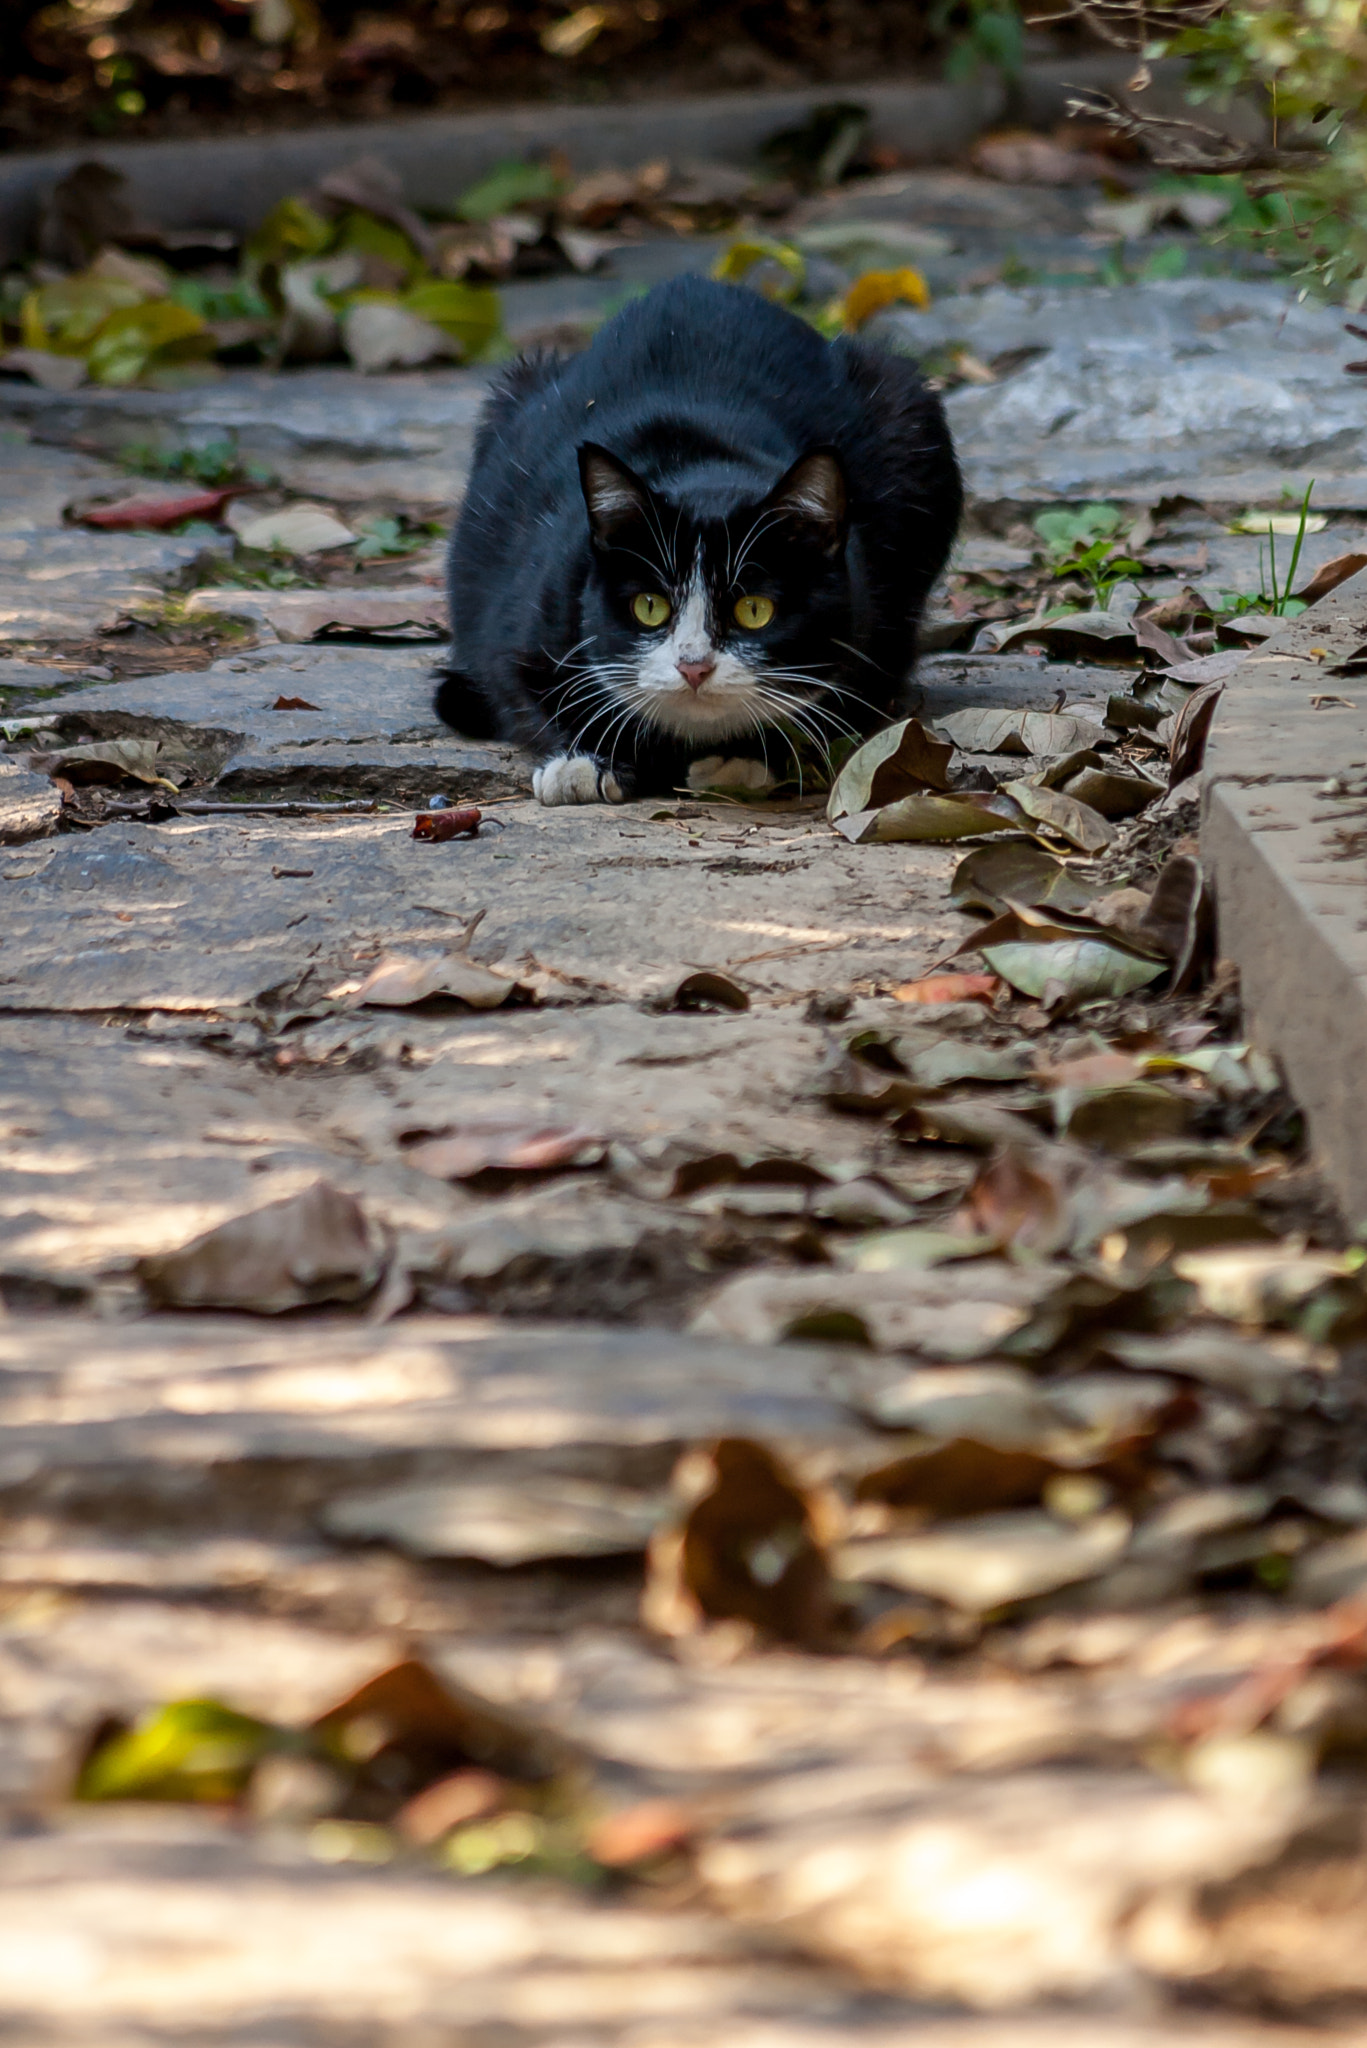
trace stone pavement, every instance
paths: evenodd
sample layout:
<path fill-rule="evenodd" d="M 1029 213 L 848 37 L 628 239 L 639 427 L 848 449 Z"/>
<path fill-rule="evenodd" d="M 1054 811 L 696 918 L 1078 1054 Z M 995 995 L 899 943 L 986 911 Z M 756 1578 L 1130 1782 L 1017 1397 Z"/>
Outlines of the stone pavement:
<path fill-rule="evenodd" d="M 739 2048 L 1290 2047 L 1360 2035 L 1364 1684 L 1353 1648 L 1367 1566 L 1353 1260 L 1315 1246 L 1311 1177 L 1286 1256 L 1237 1145 L 1242 1051 L 1195 1132 L 1143 1131 L 1145 1161 L 1088 1152 L 1038 1074 L 1099 1050 L 1085 1025 L 950 1003 L 927 1024 L 897 995 L 971 931 L 949 898 L 952 846 L 847 843 L 812 798 L 750 806 L 690 795 L 617 809 L 539 810 L 523 757 L 449 734 L 430 713 L 431 643 L 274 638 L 269 587 L 237 630 L 185 623 L 233 540 L 96 535 L 63 519 L 70 502 L 125 485 L 119 450 L 230 442 L 294 495 L 429 515 L 455 501 L 485 381 L 476 371 L 358 379 L 326 369 L 165 392 L 1 392 L 0 588 L 4 930 L 0 935 L 0 1796 L 6 1821 L 0 2037 L 85 2048 L 361 2048 L 683 2048 L 718 2038 Z M 1305 570 L 1357 544 L 1367 509 L 1367 397 L 1339 372 L 1339 323 L 1257 278 L 1059 285 L 1102 261 L 1079 200 L 935 172 L 812 204 L 808 228 L 877 221 L 929 235 L 934 307 L 890 322 L 923 348 L 967 347 L 998 379 L 949 396 L 976 510 L 958 560 L 966 575 L 1010 576 L 1030 509 L 1052 498 L 1169 507 L 1151 595 L 1199 582 L 1256 593 L 1260 542 L 1228 531 L 1228 510 L 1315 482 L 1332 523 L 1306 543 Z M 496 1771 L 551 1843 L 574 1816 L 684 1815 L 665 1855 L 612 1864 L 511 1848 L 460 1826 L 420 1844 L 390 1804 L 356 1811 L 260 1765 L 239 1805 L 72 1801 L 80 1765 L 110 1721 L 205 1697 L 298 1731 L 396 1659 L 421 1657 L 483 1731 L 459 1768 Z M 972 705 L 1102 717 L 1130 677 L 1112 661 L 970 647 L 948 608 L 915 683 L 928 721 Z M 1073 1218 L 1024 1262 L 942 1234 L 993 1147 L 1054 1106 Z M 721 1561 L 752 1605 L 705 1607 L 677 1532 L 719 1438 L 768 1446 L 807 1503 L 742 1525 Z M 611 277 L 509 292 L 515 334 L 579 317 L 707 248 L 648 243 Z M 1179 1052 L 1229 1034 L 1227 1008 L 1142 1002 L 1097 1019 L 1113 1037 Z M 1191 1265 L 1151 1286 L 1144 1218 L 1195 1215 L 1187 1173 L 1222 1190 Z M 52 797 L 67 749 L 143 742 L 153 781 Z M 781 1620 L 817 1542 L 852 1623 Z M 483 807 L 477 838 L 415 842 L 413 815 L 435 794 Z M 436 590 L 422 561 L 350 580 L 316 567 L 303 592 Z M 1142 834 L 1094 872 L 1098 888 L 1152 875 Z M 554 1756 L 557 1806 L 536 1806 L 526 1745 Z M 1157 836 L 1191 833 L 1196 802 L 1179 790 Z M 1040 281 L 973 286 L 1008 258 Z"/>

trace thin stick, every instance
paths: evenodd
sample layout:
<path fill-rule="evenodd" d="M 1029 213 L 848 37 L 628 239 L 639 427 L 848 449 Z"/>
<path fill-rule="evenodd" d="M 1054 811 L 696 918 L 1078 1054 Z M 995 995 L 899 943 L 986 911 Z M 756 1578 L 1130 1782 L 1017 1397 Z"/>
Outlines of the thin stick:
<path fill-rule="evenodd" d="M 173 807 L 180 815 L 314 815 L 373 813 L 378 810 L 378 799 L 335 801 L 222 802 L 188 799 L 175 801 Z M 106 806 L 108 815 L 117 816 L 132 815 L 143 809 L 148 799 L 141 802 L 112 801 Z"/>

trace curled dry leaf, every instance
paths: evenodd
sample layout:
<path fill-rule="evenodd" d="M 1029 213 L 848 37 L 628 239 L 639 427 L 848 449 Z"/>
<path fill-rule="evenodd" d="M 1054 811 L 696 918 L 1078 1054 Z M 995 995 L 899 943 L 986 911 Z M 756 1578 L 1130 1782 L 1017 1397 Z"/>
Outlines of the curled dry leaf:
<path fill-rule="evenodd" d="M 444 842 L 459 837 L 477 837 L 482 821 L 482 812 L 474 805 L 461 805 L 438 811 L 424 811 L 416 815 L 411 836 L 416 840 L 432 842 Z"/>
<path fill-rule="evenodd" d="M 1012 902 L 1038 907 L 1053 906 L 1066 911 L 1081 912 L 1087 908 L 1093 893 L 1092 887 L 1041 846 L 1027 841 L 1011 841 L 980 847 L 959 862 L 951 882 L 950 899 L 956 908 L 998 914 Z"/>
<path fill-rule="evenodd" d="M 1198 773 L 1203 763 L 1207 741 L 1224 687 L 1223 683 L 1209 683 L 1195 693 L 1177 714 L 1169 741 L 1169 788 L 1175 788 Z"/>
<path fill-rule="evenodd" d="M 1162 953 L 1171 963 L 1171 989 L 1178 993 L 1197 978 L 1200 968 L 1213 948 L 1214 916 L 1201 862 L 1192 855 L 1172 854 L 1161 869 L 1144 912 L 1134 932 L 1139 943 Z"/>
<path fill-rule="evenodd" d="M 1286 1400 L 1290 1387 L 1310 1373 L 1321 1376 L 1336 1369 L 1336 1354 L 1289 1332 L 1255 1338 L 1213 1323 L 1198 1323 L 1187 1329 L 1161 1334 L 1122 1331 L 1106 1334 L 1101 1341 L 1106 1353 L 1124 1365 L 1142 1371 L 1158 1371 L 1196 1380 L 1241 1396 L 1262 1407 L 1274 1407 Z"/>
<path fill-rule="evenodd" d="M 459 1482 L 398 1486 L 329 1503 L 322 1520 L 332 1534 L 348 1538 L 387 1541 L 413 1556 L 435 1558 L 476 1558 L 501 1568 L 557 1558 L 627 1555 L 642 1552 L 669 1506 L 665 1497 L 548 1474 L 530 1473 L 506 1483 Z"/>
<path fill-rule="evenodd" d="M 136 493 L 113 502 L 89 507 L 74 515 L 82 524 L 104 530 L 117 531 L 166 528 L 190 519 L 217 520 L 234 493 L 234 486 L 223 488 L 176 492 L 172 494 Z"/>
<path fill-rule="evenodd" d="M 1126 1154 L 1162 1139 L 1174 1137 L 1186 1129 L 1191 1108 L 1181 1095 L 1157 1082 L 1134 1079 L 1100 1087 L 1065 1083 L 1054 1090 L 1053 1105 L 1056 1132 L 1077 1143 L 1117 1154 Z"/>
<path fill-rule="evenodd" d="M 1113 842 L 1114 834 L 1106 819 L 1084 802 L 1062 792 L 1022 780 L 1003 784 L 1001 792 L 1015 801 L 1027 817 L 1063 838 L 1087 855 L 1101 853 Z"/>
<path fill-rule="evenodd" d="M 652 1539 L 641 1612 L 646 1627 L 673 1637 L 693 1633 L 708 1622 L 741 1621 L 777 1638 L 815 1646 L 829 1638 L 834 1618 L 828 1571 L 806 1498 L 776 1458 L 760 1444 L 744 1439 L 723 1439 L 708 1452 L 687 1453 L 676 1475 L 676 1489 L 691 1501 L 680 1522 Z"/>
<path fill-rule="evenodd" d="M 1033 620 L 986 628 L 976 643 L 995 651 L 1004 651 L 1016 645 L 1037 642 L 1051 652 L 1078 653 L 1093 661 L 1122 658 L 1132 655 L 1136 646 L 1133 622 L 1114 613 L 1093 611 L 1068 614 L 1045 620 Z"/>
<path fill-rule="evenodd" d="M 305 1190 L 217 1226 L 178 1251 L 141 1259 L 135 1270 L 152 1300 L 163 1307 L 232 1308 L 270 1315 L 325 1301 L 355 1302 L 372 1293 L 382 1276 L 386 1260 L 383 1242 L 358 1202 L 350 1195 L 321 1180 Z"/>
<path fill-rule="evenodd" d="M 992 707 L 973 707 L 936 719 L 936 728 L 965 753 L 1052 756 L 1095 747 L 1105 742 L 1104 728 L 1078 716 Z"/>
<path fill-rule="evenodd" d="M 316 710 L 320 708 L 301 696 L 292 696 L 281 694 L 274 701 L 271 708 L 278 710 Z"/>
<path fill-rule="evenodd" d="M 86 742 L 55 753 L 33 757 L 33 765 L 40 766 L 51 776 L 59 776 L 78 786 L 110 786 L 126 778 L 178 792 L 178 785 L 157 771 L 161 742 L 148 738 L 119 738 Z"/>
<path fill-rule="evenodd" d="M 1292 1243 L 1234 1245 L 1183 1254 L 1174 1261 L 1176 1273 L 1196 1286 L 1202 1307 L 1211 1314 L 1252 1327 L 1285 1321 L 1328 1288 L 1344 1288 L 1361 1301 L 1357 1264 L 1352 1254 L 1307 1249 Z"/>
<path fill-rule="evenodd" d="M 907 796 L 880 809 L 851 813 L 834 821 L 836 829 L 852 843 L 943 842 L 1004 832 L 1020 832 L 1026 822 L 1018 808 L 1009 799 L 977 792 L 957 792 L 951 795 L 923 794 Z"/>
<path fill-rule="evenodd" d="M 1311 605 L 1338 588 L 1340 584 L 1367 567 L 1367 554 L 1350 551 L 1333 558 L 1322 565 L 1301 588 L 1294 593 L 1295 597 L 1307 605 Z"/>
<path fill-rule="evenodd" d="M 541 1783 L 565 1769 L 573 1758 L 568 1744 L 437 1675 L 423 1663 L 410 1658 L 385 1669 L 314 1720 L 307 1731 L 324 1753 L 356 1777 L 351 1803 L 388 1816 L 429 1785 L 471 1767 L 523 1782 Z"/>
<path fill-rule="evenodd" d="M 1045 1146 L 1004 1145 L 980 1168 L 965 1198 L 965 1219 L 973 1230 L 997 1249 L 1012 1247 L 1039 1256 L 1049 1256 L 1067 1243 L 1070 1233 L 1068 1190 L 1077 1173 L 1069 1170 L 1071 1163 Z"/>
<path fill-rule="evenodd" d="M 471 1124 L 452 1134 L 433 1137 L 404 1150 L 405 1162 L 435 1177 L 449 1180 L 466 1179 L 492 1169 L 520 1172 L 543 1172 L 598 1163 L 603 1157 L 604 1143 L 600 1135 L 583 1126 L 549 1126 L 518 1122 Z"/>
<path fill-rule="evenodd" d="M 1120 998 L 1148 984 L 1164 971 L 1164 964 L 1108 943 L 1104 938 L 1061 934 L 1024 937 L 982 946 L 983 958 L 1017 991 L 1057 1009 L 1072 1008 L 1091 1000 Z"/>
<path fill-rule="evenodd" d="M 1163 787 L 1146 776 L 1133 773 L 1122 773 L 1112 767 L 1087 765 L 1062 784 L 1062 793 L 1110 820 L 1134 816 L 1163 793 Z"/>
<path fill-rule="evenodd" d="M 708 969 L 689 972 L 676 986 L 664 1007 L 672 1012 L 717 1011 L 744 1012 L 750 1008 L 750 997 L 744 988 L 727 974 Z"/>
<path fill-rule="evenodd" d="M 244 547 L 264 551 L 278 550 L 296 557 L 303 557 L 356 543 L 357 536 L 323 505 L 300 502 L 273 512 L 237 519 L 230 515 L 229 522 Z"/>
<path fill-rule="evenodd" d="M 914 716 L 884 729 L 860 746 L 842 768 L 830 790 L 826 815 L 833 821 L 845 816 L 877 809 L 919 791 L 948 789 L 948 768 L 954 749 L 927 732 Z"/>
<path fill-rule="evenodd" d="M 431 956 L 385 955 L 359 985 L 347 982 L 329 992 L 329 998 L 340 1000 L 344 1006 L 407 1007 L 435 997 L 453 998 L 479 1010 L 497 1007 L 507 1001 L 517 985 L 507 977 L 472 960 L 460 952 Z"/>

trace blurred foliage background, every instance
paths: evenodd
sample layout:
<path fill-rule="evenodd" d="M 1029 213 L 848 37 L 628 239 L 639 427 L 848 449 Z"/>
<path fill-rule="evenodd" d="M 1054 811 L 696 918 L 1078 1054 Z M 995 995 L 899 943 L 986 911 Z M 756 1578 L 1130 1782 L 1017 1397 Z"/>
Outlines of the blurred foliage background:
<path fill-rule="evenodd" d="M 405 0 L 383 8 L 357 0 L 9 0 L 0 12 L 0 146 L 29 147 L 77 133 L 109 137 L 376 115 L 510 97 L 604 98 L 639 93 L 852 82 L 947 63 L 959 72 L 986 61 L 1010 70 L 1019 62 L 1024 32 L 1014 0 L 611 0 L 579 6 L 520 0 Z"/>

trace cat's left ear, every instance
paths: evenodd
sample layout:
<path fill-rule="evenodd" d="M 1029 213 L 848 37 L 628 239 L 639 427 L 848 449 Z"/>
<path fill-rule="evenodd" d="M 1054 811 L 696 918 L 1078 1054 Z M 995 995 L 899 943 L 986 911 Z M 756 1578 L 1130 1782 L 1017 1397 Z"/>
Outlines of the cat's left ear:
<path fill-rule="evenodd" d="M 837 555 L 845 545 L 848 523 L 848 497 L 842 464 L 834 449 L 817 449 L 798 459 L 780 480 L 765 501 L 765 508 L 783 514 L 809 529 L 814 540 L 830 555 Z"/>
<path fill-rule="evenodd" d="M 624 463 L 596 443 L 583 443 L 578 450 L 580 476 L 592 537 L 596 548 L 613 547 L 625 528 L 645 520 L 650 500 L 649 487 Z"/>

